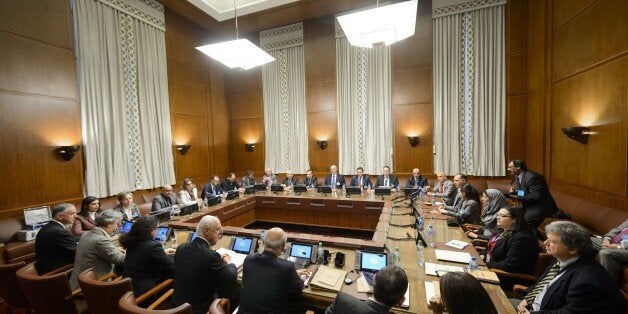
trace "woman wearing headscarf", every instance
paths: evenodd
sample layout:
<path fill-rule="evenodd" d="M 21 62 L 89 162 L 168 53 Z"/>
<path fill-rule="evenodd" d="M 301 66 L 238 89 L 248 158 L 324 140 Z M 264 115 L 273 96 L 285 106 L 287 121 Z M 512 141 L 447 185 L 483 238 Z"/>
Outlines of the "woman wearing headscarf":
<path fill-rule="evenodd" d="M 488 240 L 493 233 L 493 231 L 496 227 L 496 218 L 499 210 L 507 205 L 507 200 L 503 193 L 496 189 L 487 189 L 481 194 L 480 200 L 484 207 L 482 211 L 481 218 L 482 225 L 476 232 L 470 231 L 467 232 L 467 236 L 473 239 L 479 238 L 481 239 Z"/>

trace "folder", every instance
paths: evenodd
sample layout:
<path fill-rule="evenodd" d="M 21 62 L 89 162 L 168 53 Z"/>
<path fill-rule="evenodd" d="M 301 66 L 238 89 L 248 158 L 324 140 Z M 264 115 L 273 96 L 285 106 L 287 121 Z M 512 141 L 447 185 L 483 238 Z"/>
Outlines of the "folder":
<path fill-rule="evenodd" d="M 312 288 L 325 290 L 338 292 L 341 290 L 344 279 L 345 273 L 344 271 L 333 268 L 327 266 L 321 265 L 314 276 L 311 280 L 310 285 Z"/>

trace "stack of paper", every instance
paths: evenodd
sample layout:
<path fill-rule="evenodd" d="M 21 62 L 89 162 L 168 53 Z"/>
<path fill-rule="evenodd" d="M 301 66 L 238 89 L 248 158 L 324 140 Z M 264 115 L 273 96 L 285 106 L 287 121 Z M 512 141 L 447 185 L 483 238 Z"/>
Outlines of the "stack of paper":
<path fill-rule="evenodd" d="M 471 259 L 471 255 L 469 253 L 465 252 L 457 252 L 453 251 L 435 249 L 436 257 L 439 260 L 443 260 L 461 263 L 468 264 Z"/>
<path fill-rule="evenodd" d="M 358 277 L 357 284 L 358 292 L 363 293 L 373 293 L 373 286 L 369 285 L 366 280 L 362 274 L 360 274 L 359 279 Z"/>
<path fill-rule="evenodd" d="M 333 268 L 327 266 L 321 265 L 318 269 L 316 273 L 311 280 L 310 284 L 312 288 L 327 290 L 332 291 L 339 292 L 342 286 L 344 279 L 345 273 L 344 271 Z"/>
<path fill-rule="evenodd" d="M 438 264 L 426 262 L 425 265 L 425 273 L 428 275 L 437 276 L 441 276 L 446 273 L 449 272 L 463 272 L 464 270 L 462 267 L 458 266 L 454 266 Z"/>
<path fill-rule="evenodd" d="M 426 298 L 427 304 L 429 308 L 429 302 L 431 298 L 437 295 L 440 295 L 439 285 L 438 281 L 434 281 L 430 282 L 425 280 L 424 285 L 425 283 Z"/>
<path fill-rule="evenodd" d="M 219 249 L 215 251 L 218 252 L 221 256 L 224 254 L 228 255 L 231 259 L 229 263 L 233 263 L 237 267 L 238 271 L 242 269 L 243 263 L 246 256 L 245 254 L 237 253 L 231 250 L 223 248 L 219 248 Z"/>
<path fill-rule="evenodd" d="M 500 281 L 496 273 L 492 272 L 493 271 L 480 270 L 476 270 L 474 271 L 468 270 L 468 273 L 472 275 L 478 279 L 478 280 L 490 283 L 494 283 L 498 284 Z"/>
<path fill-rule="evenodd" d="M 461 250 L 465 248 L 469 243 L 462 241 L 456 240 L 452 240 L 445 244 L 446 245 Z"/>

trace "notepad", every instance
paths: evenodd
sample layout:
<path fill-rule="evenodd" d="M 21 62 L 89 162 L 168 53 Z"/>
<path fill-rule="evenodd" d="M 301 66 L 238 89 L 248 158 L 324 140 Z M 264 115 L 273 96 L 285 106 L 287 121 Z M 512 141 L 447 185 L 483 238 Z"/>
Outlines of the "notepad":
<path fill-rule="evenodd" d="M 471 259 L 471 255 L 469 253 L 465 252 L 457 252 L 445 250 L 443 250 L 435 249 L 436 257 L 438 260 L 442 260 L 455 262 L 468 264 Z"/>
<path fill-rule="evenodd" d="M 428 307 L 429 307 L 429 302 L 434 296 L 439 295 L 440 295 L 439 285 L 438 281 L 425 281 L 424 283 L 425 285 L 426 299 Z"/>
<path fill-rule="evenodd" d="M 235 264 L 236 268 L 241 271 L 246 256 L 245 254 L 237 253 L 231 250 L 223 248 L 219 248 L 219 249 L 215 251 L 221 255 L 225 254 L 231 257 L 229 264 L 230 263 L 231 263 Z"/>
<path fill-rule="evenodd" d="M 448 242 L 445 245 L 461 250 L 465 248 L 469 243 L 463 241 L 457 240 L 452 240 Z"/>
<path fill-rule="evenodd" d="M 464 271 L 463 267 L 457 266 L 445 265 L 426 262 L 425 265 L 425 273 L 428 275 L 437 276 L 441 276 L 446 273 L 449 272 L 462 272 Z"/>
<path fill-rule="evenodd" d="M 333 268 L 327 266 L 321 265 L 318 269 L 316 273 L 311 280 L 310 284 L 312 288 L 314 288 L 332 291 L 339 292 L 342 286 L 345 273 L 344 271 Z"/>

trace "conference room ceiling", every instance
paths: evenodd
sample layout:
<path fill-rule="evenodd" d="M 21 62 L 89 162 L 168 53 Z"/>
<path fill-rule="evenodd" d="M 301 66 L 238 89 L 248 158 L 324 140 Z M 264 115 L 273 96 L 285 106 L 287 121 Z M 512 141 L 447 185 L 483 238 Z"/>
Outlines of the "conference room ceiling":
<path fill-rule="evenodd" d="M 350 11 L 375 5 L 376 0 L 237 0 L 238 25 L 240 34 L 253 33 L 310 19 Z M 233 36 L 235 31 L 233 15 L 233 0 L 158 0 L 163 5 L 201 26 L 220 36 Z M 388 3 L 400 2 L 395 0 Z M 387 2 L 381 0 L 379 4 Z"/>

